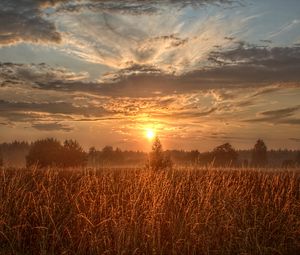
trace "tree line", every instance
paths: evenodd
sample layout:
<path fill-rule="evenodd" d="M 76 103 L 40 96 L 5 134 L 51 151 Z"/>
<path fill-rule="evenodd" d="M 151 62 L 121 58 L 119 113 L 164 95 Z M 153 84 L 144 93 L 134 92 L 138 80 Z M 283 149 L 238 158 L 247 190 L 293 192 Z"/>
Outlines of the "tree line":
<path fill-rule="evenodd" d="M 260 167 L 271 166 L 294 167 L 300 164 L 300 151 L 284 150 L 268 150 L 265 143 L 262 139 L 258 139 L 251 150 L 237 150 L 229 143 L 225 143 L 218 146 L 211 151 L 201 153 L 197 150 L 188 151 L 180 150 L 168 150 L 164 151 L 158 138 L 154 140 L 151 153 L 149 154 L 139 151 L 126 151 L 110 146 L 106 146 L 99 151 L 93 146 L 86 152 L 76 140 L 67 140 L 62 143 L 54 138 L 46 138 L 34 142 L 30 144 L 26 142 L 16 142 L 0 144 L 0 166 L 4 164 L 9 165 L 10 161 L 16 166 L 30 166 L 34 165 L 44 167 L 53 165 L 61 167 L 66 167 L 87 166 L 91 167 L 112 166 L 142 166 L 146 161 L 148 165 L 151 165 L 149 160 L 152 156 L 152 164 L 156 159 L 158 165 L 169 167 L 174 164 L 179 165 L 184 165 L 213 166 L 217 167 L 232 166 L 238 167 L 243 166 Z"/>

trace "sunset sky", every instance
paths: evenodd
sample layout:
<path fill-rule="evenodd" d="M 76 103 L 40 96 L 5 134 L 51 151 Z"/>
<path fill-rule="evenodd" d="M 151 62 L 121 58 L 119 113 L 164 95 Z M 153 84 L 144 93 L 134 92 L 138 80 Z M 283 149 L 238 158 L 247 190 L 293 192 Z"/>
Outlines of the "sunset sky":
<path fill-rule="evenodd" d="M 209 150 L 225 142 L 230 142 L 235 148 L 251 148 L 258 138 L 264 139 L 269 148 L 285 148 L 300 149 L 300 0 L 125 0 L 119 1 L 105 0 L 0 0 L 0 143 L 15 140 L 34 140 L 51 136 L 60 139 L 75 138 L 86 148 L 93 146 L 100 148 L 108 144 L 125 149 L 148 150 L 150 145 L 146 132 L 156 132 L 163 142 L 164 148 Z"/>

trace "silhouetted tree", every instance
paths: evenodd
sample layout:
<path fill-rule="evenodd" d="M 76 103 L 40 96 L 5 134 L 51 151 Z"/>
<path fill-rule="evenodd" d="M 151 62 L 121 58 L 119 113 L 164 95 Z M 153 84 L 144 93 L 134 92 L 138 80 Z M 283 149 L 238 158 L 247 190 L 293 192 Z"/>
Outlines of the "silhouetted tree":
<path fill-rule="evenodd" d="M 197 150 L 193 150 L 189 152 L 190 157 L 190 161 L 194 163 L 198 163 L 199 162 L 200 152 Z"/>
<path fill-rule="evenodd" d="M 35 165 L 38 167 L 59 166 L 63 167 L 67 167 L 84 166 L 87 162 L 87 156 L 77 141 L 71 140 L 65 140 L 63 147 L 60 142 L 55 139 L 51 138 L 46 138 L 48 139 L 39 140 L 33 143 L 26 158 L 26 165 L 29 166 Z"/>
<path fill-rule="evenodd" d="M 229 166 L 236 165 L 238 157 L 238 155 L 234 148 L 229 143 L 225 143 L 215 148 L 212 152 L 212 156 L 214 165 L 217 166 Z"/>
<path fill-rule="evenodd" d="M 46 138 L 48 139 L 38 140 L 32 144 L 28 154 L 26 158 L 26 163 L 27 167 L 34 165 L 38 166 L 39 167 L 45 167 L 55 165 L 61 165 L 61 160 L 63 149 L 61 143 L 55 139 L 51 138 Z"/>
<path fill-rule="evenodd" d="M 286 159 L 288 160 L 284 160 L 282 163 L 282 166 L 280 167 L 285 168 L 292 168 L 296 166 L 296 161 L 290 159 Z"/>
<path fill-rule="evenodd" d="M 254 146 L 252 153 L 252 165 L 256 167 L 263 166 L 265 166 L 267 163 L 267 147 L 262 139 L 259 139 Z"/>
<path fill-rule="evenodd" d="M 85 166 L 87 162 L 87 155 L 84 151 L 83 149 L 76 140 L 65 140 L 63 148 L 62 157 L 62 162 L 61 162 L 64 167 L 72 167 Z"/>
<path fill-rule="evenodd" d="M 21 141 L 14 141 L 10 143 L 4 143 L 0 144 L 0 150 L 2 153 L 2 158 L 5 163 L 6 166 L 15 167 L 24 167 L 26 163 L 26 162 L 25 158 L 29 151 L 30 147 L 30 146 L 27 142 Z"/>
<path fill-rule="evenodd" d="M 112 146 L 105 146 L 102 150 L 102 155 L 103 161 L 108 162 L 113 161 L 114 159 L 114 150 Z"/>
<path fill-rule="evenodd" d="M 247 159 L 244 159 L 242 164 L 242 168 L 243 167 L 247 168 L 249 165 L 249 163 Z"/>
<path fill-rule="evenodd" d="M 297 165 L 300 166 L 300 152 L 299 150 L 296 156 L 296 160 L 295 160 Z"/>
<path fill-rule="evenodd" d="M 154 140 L 152 147 L 152 150 L 149 155 L 149 159 L 147 165 L 147 167 L 154 171 L 170 169 L 172 168 L 172 162 L 169 156 L 165 154 L 164 154 L 162 146 L 160 141 L 158 137 L 157 136 Z"/>
<path fill-rule="evenodd" d="M 3 159 L 2 152 L 0 152 L 0 167 L 4 166 L 3 165 Z"/>
<path fill-rule="evenodd" d="M 97 155 L 97 151 L 95 147 L 90 147 L 88 155 L 88 158 L 91 165 L 94 166 L 96 165 Z"/>

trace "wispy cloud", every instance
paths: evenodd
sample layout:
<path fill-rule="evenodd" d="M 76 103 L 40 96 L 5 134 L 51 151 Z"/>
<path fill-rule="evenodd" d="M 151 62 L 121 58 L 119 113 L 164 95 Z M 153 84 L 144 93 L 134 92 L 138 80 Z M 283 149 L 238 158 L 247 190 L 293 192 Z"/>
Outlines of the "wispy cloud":
<path fill-rule="evenodd" d="M 257 118 L 245 120 L 248 122 L 254 122 L 252 123 L 259 122 L 263 122 L 275 124 L 280 124 L 299 125 L 300 123 L 300 119 L 298 118 L 292 117 L 294 116 L 296 112 L 300 110 L 300 106 L 298 104 L 297 106 L 273 110 L 266 111 L 258 113 L 258 116 L 263 116 Z"/>
<path fill-rule="evenodd" d="M 32 127 L 38 130 L 43 131 L 60 131 L 69 132 L 73 130 L 73 128 L 69 126 L 65 125 L 61 123 L 55 122 L 52 122 L 48 123 L 38 123 L 32 124 Z"/>

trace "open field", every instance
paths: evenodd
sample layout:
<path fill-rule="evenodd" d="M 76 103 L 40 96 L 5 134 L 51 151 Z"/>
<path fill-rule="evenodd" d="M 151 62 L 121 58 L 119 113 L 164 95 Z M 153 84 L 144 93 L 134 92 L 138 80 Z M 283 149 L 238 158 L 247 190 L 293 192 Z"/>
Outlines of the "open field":
<path fill-rule="evenodd" d="M 300 171 L 294 171 L 233 170 L 200 169 L 196 170 L 176 170 L 168 172 L 154 172 L 136 169 L 72 170 L 51 169 L 47 170 L 9 169 L 1 169 L 0 174 L 0 254 L 290 254 L 300 254 Z"/>

